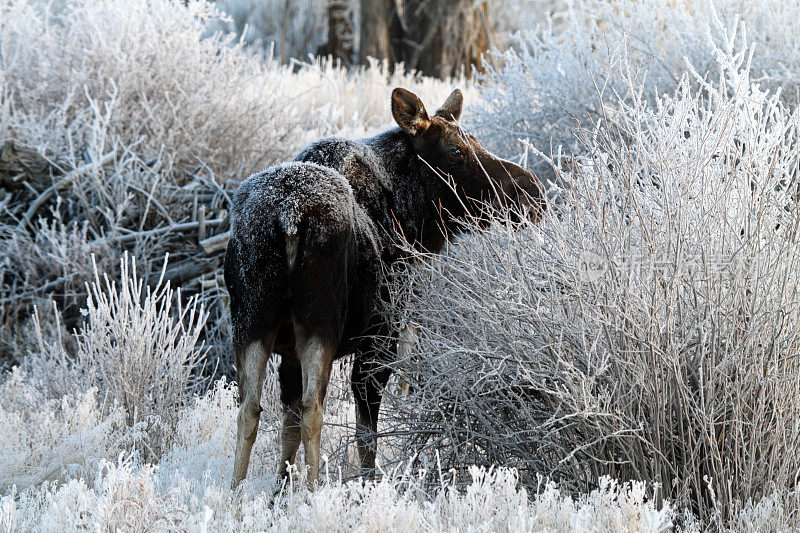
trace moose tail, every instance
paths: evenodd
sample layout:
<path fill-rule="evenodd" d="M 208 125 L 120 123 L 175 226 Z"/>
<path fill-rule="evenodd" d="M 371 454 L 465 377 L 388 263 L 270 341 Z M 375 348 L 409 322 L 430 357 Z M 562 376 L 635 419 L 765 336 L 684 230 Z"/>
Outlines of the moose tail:
<path fill-rule="evenodd" d="M 284 215 L 278 215 L 278 224 L 285 238 L 285 249 L 288 267 L 289 271 L 293 270 L 298 254 L 300 238 L 300 226 L 299 221 L 294 217 Z"/>
<path fill-rule="evenodd" d="M 291 271 L 294 267 L 295 261 L 296 261 L 299 244 L 299 236 L 297 232 L 286 235 L 286 254 L 288 266 Z"/>

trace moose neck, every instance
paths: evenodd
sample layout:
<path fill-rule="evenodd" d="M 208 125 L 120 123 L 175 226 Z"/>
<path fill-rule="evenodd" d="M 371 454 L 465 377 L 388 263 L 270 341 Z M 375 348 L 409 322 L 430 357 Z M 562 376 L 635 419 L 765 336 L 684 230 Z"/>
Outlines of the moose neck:
<path fill-rule="evenodd" d="M 424 161 L 418 156 L 412 144 L 410 136 L 399 128 L 394 128 L 366 140 L 383 164 L 393 187 L 391 194 L 392 211 L 394 219 L 405 239 L 417 249 L 436 253 L 440 251 L 449 238 L 460 232 L 463 225 L 459 220 L 465 213 L 463 205 L 442 178 Z"/>

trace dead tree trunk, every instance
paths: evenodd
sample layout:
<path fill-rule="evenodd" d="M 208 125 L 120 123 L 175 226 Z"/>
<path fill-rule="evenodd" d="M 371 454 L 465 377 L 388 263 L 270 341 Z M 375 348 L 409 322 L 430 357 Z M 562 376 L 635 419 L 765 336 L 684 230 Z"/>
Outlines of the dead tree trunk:
<path fill-rule="evenodd" d="M 291 0 L 286 0 L 284 6 L 281 28 L 281 37 L 279 45 L 279 54 L 282 63 L 286 63 L 288 59 L 288 28 L 291 9 Z"/>
<path fill-rule="evenodd" d="M 392 48 L 392 40 L 390 29 L 392 17 L 395 10 L 395 2 L 391 0 L 360 0 L 360 17 L 361 21 L 359 55 L 359 62 L 366 65 L 368 57 L 373 57 L 381 59 L 387 58 L 392 66 L 396 60 Z"/>
<path fill-rule="evenodd" d="M 482 55 L 487 51 L 489 38 L 488 9 L 485 2 L 476 6 L 474 2 L 462 0 L 405 0 L 397 4 L 402 9 L 396 9 L 395 16 L 398 22 L 394 27 L 403 31 L 402 38 L 393 39 L 396 55 L 403 58 L 407 66 L 428 75 L 442 77 L 457 75 L 463 66 L 467 68 L 466 74 L 470 74 L 470 66 L 482 70 Z"/>
<path fill-rule="evenodd" d="M 487 2 L 477 3 L 471 0 L 361 0 L 361 44 L 359 57 L 362 63 L 370 56 L 389 59 L 391 64 L 403 62 L 407 68 L 414 69 L 431 76 L 446 77 L 459 74 L 462 68 L 466 68 L 466 75 L 471 74 L 472 67 L 483 70 L 482 59 L 492 40 Z"/>

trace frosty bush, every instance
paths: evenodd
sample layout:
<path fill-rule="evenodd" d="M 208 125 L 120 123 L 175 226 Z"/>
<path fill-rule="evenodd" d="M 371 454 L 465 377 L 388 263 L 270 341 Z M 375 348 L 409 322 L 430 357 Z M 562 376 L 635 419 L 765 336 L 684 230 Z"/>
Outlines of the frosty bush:
<path fill-rule="evenodd" d="M 401 449 L 430 458 L 435 449 L 444 467 L 463 472 L 464 464 L 504 464 L 517 466 L 525 483 L 534 483 L 537 474 L 552 476 L 576 490 L 588 491 L 601 475 L 646 481 L 679 506 L 692 508 L 705 523 L 724 524 L 736 508 L 777 491 L 787 494 L 794 490 L 800 468 L 800 368 L 797 357 L 800 340 L 798 221 L 794 186 L 800 146 L 799 112 L 785 108 L 778 93 L 768 93 L 751 79 L 751 53 L 729 41 L 715 50 L 716 76 L 684 76 L 677 90 L 650 103 L 634 80 L 627 80 L 629 99 L 604 103 L 594 127 L 580 134 L 585 156 L 552 160 L 562 201 L 542 224 L 518 230 L 501 219 L 487 230 L 461 240 L 441 261 L 423 258 L 411 266 L 414 274 L 400 284 L 411 303 L 406 319 L 418 328 L 416 355 L 399 365 L 416 392 L 396 420 Z"/>
<path fill-rule="evenodd" d="M 408 472 L 396 471 L 377 482 L 350 482 L 342 485 L 330 479 L 314 492 L 290 493 L 273 502 L 269 494 L 247 492 L 238 496 L 227 488 L 211 487 L 193 493 L 185 478 L 162 468 L 140 467 L 128 461 L 102 462 L 93 484 L 75 479 L 51 490 L 31 491 L 16 498 L 4 497 L 0 509 L 0 523 L 10 529 L 39 529 L 77 532 L 86 528 L 108 530 L 133 528 L 220 531 L 240 530 L 251 531 L 321 530 L 330 531 L 378 531 L 529 530 L 569 531 L 591 529 L 602 523 L 604 531 L 666 531 L 672 524 L 674 510 L 668 506 L 658 511 L 647 498 L 642 484 L 620 485 L 604 478 L 598 490 L 575 499 L 562 492 L 553 484 L 543 484 L 533 496 L 518 487 L 515 472 L 509 469 L 471 469 L 472 481 L 463 493 L 445 481 L 429 499 L 423 495 L 421 482 Z M 161 482 L 167 478 L 171 482 L 165 487 Z"/>
<path fill-rule="evenodd" d="M 172 437 L 177 420 L 178 409 L 199 389 L 198 373 L 204 361 L 205 351 L 198 347 L 198 339 L 208 315 L 192 299 L 186 307 L 179 307 L 175 317 L 172 307 L 174 301 L 180 302 L 168 284 L 157 283 L 153 288 L 144 288 L 143 281 L 139 279 L 127 256 L 121 260 L 121 281 L 118 286 L 105 275 L 102 283 L 97 268 L 86 304 L 86 325 L 81 327 L 77 337 L 76 371 L 81 382 L 95 387 L 107 396 L 109 402 L 118 402 L 125 411 L 129 426 L 137 421 L 145 421 L 151 426 L 144 454 L 157 457 Z"/>
<path fill-rule="evenodd" d="M 275 488 L 274 459 L 277 446 L 277 416 L 264 418 L 254 453 L 268 461 L 254 460 L 251 473 L 238 494 L 229 489 L 229 476 L 232 466 L 237 404 L 235 389 L 223 380 L 180 410 L 175 439 L 157 466 L 142 463 L 129 453 L 120 453 L 132 443 L 120 408 L 107 418 L 101 416 L 94 389 L 80 394 L 79 400 L 43 401 L 29 375 L 16 372 L 0 388 L 0 417 L 9 437 L 23 434 L 26 439 L 3 442 L 9 452 L 0 461 L 4 490 L 0 504 L 0 527 L 7 530 L 75 531 L 85 529 L 119 529 L 140 528 L 225 531 L 233 529 L 255 530 L 320 529 L 328 530 L 397 531 L 424 528 L 431 531 L 541 528 L 562 531 L 602 524 L 609 531 L 662 531 L 674 521 L 675 511 L 669 504 L 658 510 L 641 482 L 623 485 L 604 478 L 594 492 L 573 498 L 544 480 L 532 493 L 519 486 L 516 472 L 508 468 L 471 469 L 469 485 L 458 488 L 446 473 L 432 489 L 411 468 L 390 469 L 379 482 L 341 481 L 335 468 L 329 468 L 325 483 L 313 493 L 308 493 L 302 471 L 274 502 L 271 496 Z M 751 519 L 766 520 L 767 513 L 747 515 Z M 269 374 L 270 387 L 274 388 L 276 376 Z M 273 400 L 274 390 L 264 400 Z"/>
<path fill-rule="evenodd" d="M 88 223 L 66 226 L 62 220 L 56 219 L 50 222 L 39 221 L 34 234 L 16 226 L 0 225 L 0 241 L 4 246 L 1 256 L 6 294 L 15 296 L 2 303 L 7 316 L 1 321 L 5 324 L 26 320 L 30 315 L 30 303 L 40 303 L 44 312 L 52 311 L 47 299 L 43 297 L 42 280 L 46 280 L 55 291 L 51 298 L 59 310 L 58 318 L 67 320 L 69 329 L 76 327 L 80 318 L 80 309 L 84 307 L 86 284 L 91 281 L 93 253 L 99 258 L 101 270 L 115 272 L 119 266 L 116 251 L 103 242 L 93 242 L 88 232 Z M 27 351 L 18 344 L 31 341 L 34 337 L 21 334 L 20 330 L 12 327 L 0 334 L 3 344 L 2 353 L 6 362 L 22 363 Z"/>
<path fill-rule="evenodd" d="M 7 133 L 45 152 L 58 163 L 66 163 L 85 141 L 93 117 L 92 104 L 105 113 L 110 136 L 152 159 L 162 153 L 181 170 L 196 166 L 196 157 L 202 154 L 206 163 L 216 169 L 263 164 L 270 154 L 269 145 L 280 145 L 287 133 L 286 129 L 264 127 L 264 117 L 276 114 L 274 92 L 268 91 L 268 67 L 221 38 L 201 39 L 204 29 L 213 12 L 207 3 L 191 1 L 188 8 L 174 2 L 130 2 L 123 4 L 116 2 L 67 2 L 61 11 L 53 12 L 48 6 L 29 2 L 10 2 L 0 23 L 0 47 L 3 57 L 3 95 L 14 112 L 3 121 Z M 49 117 L 53 125 L 42 132 L 40 123 Z"/>
<path fill-rule="evenodd" d="M 470 530 L 529 530 L 567 531 L 603 529 L 609 531 L 666 531 L 680 519 L 686 532 L 701 529 L 695 519 L 666 502 L 660 510 L 645 483 L 622 484 L 607 478 L 598 479 L 597 488 L 586 494 L 572 496 L 553 483 L 542 480 L 530 491 L 520 487 L 518 474 L 510 468 L 471 468 L 466 471 L 467 484 L 457 486 L 448 472 L 433 474 L 438 481 L 433 488 L 424 481 L 424 473 L 408 467 L 388 470 L 379 482 L 340 481 L 333 468 L 318 491 L 308 494 L 302 473 L 276 500 L 271 499 L 274 477 L 260 469 L 248 478 L 238 494 L 228 488 L 235 431 L 235 390 L 223 380 L 180 412 L 175 442 L 157 466 L 144 464 L 119 448 L 129 446 L 130 440 L 117 440 L 124 432 L 124 414 L 120 409 L 111 416 L 116 425 L 108 426 L 92 401 L 43 402 L 34 395 L 26 375 L 17 374 L 0 389 L 0 414 L 6 426 L 10 417 L 24 422 L 28 460 L 19 455 L 21 440 L 6 442 L 9 453 L 0 460 L 3 479 L 17 484 L 17 490 L 6 488 L 0 500 L 0 526 L 5 530 L 67 531 L 145 528 L 201 531 L 313 529 L 371 531 L 406 531 L 411 528 L 435 531 Z M 792 496 L 787 493 L 776 493 L 742 510 L 735 522 L 743 528 L 786 527 L 792 512 Z M 51 483 L 21 484 L 33 473 L 44 472 L 54 464 L 67 464 Z M 277 440 L 262 430 L 256 444 L 256 453 L 273 454 Z M 63 453 L 75 450 L 64 445 L 79 445 L 78 453 Z M 33 468 L 14 464 L 23 460 Z M 94 391 L 87 391 L 87 399 L 94 398 Z"/>
<path fill-rule="evenodd" d="M 94 474 L 101 460 L 113 457 L 130 448 L 135 433 L 126 427 L 124 412 L 116 406 L 103 412 L 100 407 L 96 389 L 88 389 L 56 398 L 49 398 L 25 373 L 16 369 L 8 375 L 0 386 L 0 441 L 4 450 L 0 466 L 0 490 L 5 495 L 14 485 L 19 490 L 35 487 L 46 481 L 50 482 Z"/>
<path fill-rule="evenodd" d="M 379 64 L 348 77 L 344 70 L 319 60 L 298 72 L 254 53 L 221 34 L 208 35 L 208 25 L 219 16 L 210 3 L 192 1 L 185 7 L 181 2 L 132 0 L 93 2 L 68 1 L 57 11 L 50 9 L 51 3 L 9 1 L 0 20 L 0 108 L 11 111 L 0 115 L 0 143 L 8 136 L 34 148 L 64 165 L 81 152 L 95 119 L 107 129 L 110 142 L 119 138 L 124 148 L 148 160 L 160 156 L 168 169 L 175 164 L 175 174 L 168 172 L 169 180 L 183 181 L 182 171 L 198 167 L 198 158 L 216 172 L 241 177 L 292 155 L 304 144 L 325 134 L 351 129 L 361 132 L 389 122 L 388 91 L 393 85 L 423 85 L 422 94 L 435 100 L 447 95 L 449 83 L 422 80 L 401 70 L 393 74 Z"/>
<path fill-rule="evenodd" d="M 65 334 L 57 316 L 46 325 L 40 317 L 53 315 L 46 310 L 36 309 L 30 330 L 28 344 L 30 351 L 20 367 L 4 377 L 0 398 L 12 398 L 12 391 L 18 386 L 21 400 L 25 398 L 28 390 L 36 391 L 36 401 L 12 401 L 9 411 L 22 420 L 55 420 L 59 415 L 51 404 L 74 411 L 73 403 L 81 402 L 91 411 L 80 415 L 89 428 L 101 425 L 100 420 L 110 416 L 110 421 L 102 424 L 115 426 L 113 438 L 124 444 L 111 447 L 99 458 L 112 458 L 122 450 L 138 452 L 146 460 L 156 460 L 175 436 L 179 410 L 188 405 L 193 395 L 203 390 L 202 370 L 206 354 L 199 339 L 207 314 L 194 298 L 184 306 L 167 282 L 148 286 L 136 274 L 134 263 L 126 254 L 120 262 L 121 283 L 112 282 L 107 274 L 100 275 L 94 258 L 94 276 L 84 308 L 85 323 L 80 327 L 74 340 Z M 68 441 L 83 438 L 66 432 L 58 437 Z M 37 447 L 39 436 L 31 435 L 30 446 Z M 59 427 L 47 429 L 44 423 L 39 431 L 57 432 Z M 93 448 L 89 444 L 84 451 L 90 459 Z M 9 424 L 1 424 L 4 434 L 9 428 Z"/>
<path fill-rule="evenodd" d="M 470 115 L 469 120 L 490 141 L 486 145 L 508 156 L 521 152 L 520 139 L 527 139 L 548 156 L 562 147 L 565 152 L 585 149 L 572 133 L 576 128 L 589 127 L 603 112 L 601 101 L 639 97 L 654 102 L 659 94 L 673 91 L 687 69 L 687 61 L 702 77 L 714 75 L 716 49 L 746 41 L 754 45 L 754 57 L 750 67 L 754 80 L 774 90 L 782 87 L 785 103 L 796 103 L 796 90 L 800 81 L 800 44 L 796 38 L 796 28 L 785 22 L 800 17 L 800 5 L 778 0 L 747 2 L 728 0 L 709 2 L 660 2 L 653 0 L 593 0 L 569 6 L 555 27 L 552 20 L 539 32 L 529 31 L 520 34 L 513 48 L 497 54 L 500 68 L 488 70 L 482 77 L 483 106 Z M 634 76 L 640 78 L 639 95 L 627 94 L 627 80 Z M 550 169 L 540 160 L 538 170 L 550 176 Z"/>

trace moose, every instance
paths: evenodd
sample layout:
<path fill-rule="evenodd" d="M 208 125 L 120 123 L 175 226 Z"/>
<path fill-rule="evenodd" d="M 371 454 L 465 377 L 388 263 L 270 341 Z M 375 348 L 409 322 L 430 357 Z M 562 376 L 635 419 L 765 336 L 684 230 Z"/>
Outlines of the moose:
<path fill-rule="evenodd" d="M 267 361 L 273 352 L 281 356 L 278 373 L 283 414 L 279 474 L 285 478 L 302 441 L 312 489 L 318 477 L 323 405 L 333 361 L 353 353 L 351 384 L 357 411 L 356 437 L 362 473 L 370 476 L 375 470 L 378 413 L 383 391 L 391 374 L 378 340 L 394 334 L 387 318 L 379 310 L 387 292 L 385 269 L 402 258 L 402 243 L 420 251 L 438 253 L 452 237 L 468 229 L 468 218 L 480 219 L 487 202 L 508 201 L 535 223 L 547 209 L 543 188 L 535 176 L 520 166 L 493 155 L 459 126 L 463 97 L 457 88 L 431 117 L 418 97 L 407 89 L 395 88 L 391 95 L 391 112 L 398 126 L 367 139 L 327 138 L 308 145 L 292 162 L 275 165 L 244 180 L 236 191 L 231 212 L 231 233 L 224 264 L 225 281 L 229 292 L 240 407 L 238 412 L 233 484 L 234 488 L 245 478 L 261 412 L 260 399 Z"/>

